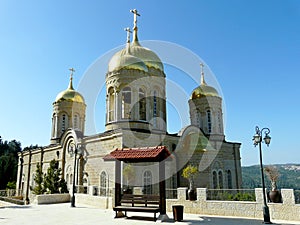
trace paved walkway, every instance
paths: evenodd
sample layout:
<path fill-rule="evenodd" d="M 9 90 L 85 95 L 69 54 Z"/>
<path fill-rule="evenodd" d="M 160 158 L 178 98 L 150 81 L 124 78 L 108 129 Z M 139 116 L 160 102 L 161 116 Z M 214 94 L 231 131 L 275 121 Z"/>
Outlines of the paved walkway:
<path fill-rule="evenodd" d="M 131 212 L 127 213 L 129 217 L 127 218 L 122 218 L 114 219 L 114 212 L 111 210 L 104 210 L 78 204 L 76 208 L 71 208 L 69 204 L 36 205 L 22 206 L 10 205 L 1 207 L 1 201 L 0 204 L 0 224 L 33 225 L 77 225 L 86 224 L 115 225 L 119 224 L 126 225 L 153 225 L 162 221 L 152 222 L 153 214 L 149 213 L 139 213 Z M 184 214 L 184 220 L 181 222 L 174 222 L 172 213 L 167 213 L 170 219 L 163 224 L 167 225 L 171 224 L 182 225 L 255 225 L 261 225 L 263 221 L 259 220 L 233 218 L 229 218 L 188 214 Z M 271 221 L 277 224 L 285 224 L 289 225 L 300 224 L 300 223 L 296 222 Z"/>

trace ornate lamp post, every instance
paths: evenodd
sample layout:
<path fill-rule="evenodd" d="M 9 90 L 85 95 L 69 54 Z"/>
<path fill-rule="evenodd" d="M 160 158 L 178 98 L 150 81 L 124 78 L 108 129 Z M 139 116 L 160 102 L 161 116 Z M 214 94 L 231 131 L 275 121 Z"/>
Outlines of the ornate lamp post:
<path fill-rule="evenodd" d="M 74 166 L 73 177 L 72 192 L 71 203 L 71 207 L 75 207 L 75 194 L 76 190 L 75 183 L 76 179 L 75 178 L 76 172 L 76 168 L 77 154 L 81 154 L 81 149 L 77 144 L 76 146 L 73 142 L 71 143 L 70 143 L 68 151 L 70 154 L 74 156 Z"/>
<path fill-rule="evenodd" d="M 271 220 L 270 222 L 270 218 L 269 209 L 266 200 L 265 186 L 264 177 L 264 173 L 262 159 L 262 154 L 261 143 L 264 142 L 268 147 L 272 138 L 269 135 L 270 132 L 269 128 L 264 128 L 260 130 L 258 126 L 256 126 L 256 133 L 253 137 L 254 144 L 255 148 L 258 144 L 259 145 L 260 159 L 261 178 L 262 182 L 263 195 L 263 199 L 264 203 L 263 210 L 264 224 L 272 224 Z M 265 134 L 265 136 L 262 140 L 262 136 L 264 132 Z"/>

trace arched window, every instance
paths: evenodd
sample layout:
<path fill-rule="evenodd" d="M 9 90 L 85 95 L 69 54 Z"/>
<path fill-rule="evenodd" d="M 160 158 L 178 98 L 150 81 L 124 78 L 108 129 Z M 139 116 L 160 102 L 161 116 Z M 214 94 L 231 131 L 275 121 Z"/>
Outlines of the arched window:
<path fill-rule="evenodd" d="M 143 175 L 143 193 L 146 194 L 152 194 L 152 175 L 151 171 L 145 171 Z"/>
<path fill-rule="evenodd" d="M 108 122 L 113 121 L 115 120 L 114 116 L 115 112 L 114 114 L 115 109 L 114 111 L 115 105 L 115 94 L 113 88 L 110 88 L 108 92 L 108 96 L 109 94 L 108 99 Z"/>
<path fill-rule="evenodd" d="M 212 131 L 212 124 L 211 111 L 209 110 L 207 110 L 207 121 L 208 133 L 211 133 Z"/>
<path fill-rule="evenodd" d="M 222 171 L 219 171 L 218 174 L 219 188 L 222 189 L 223 189 L 223 176 Z"/>
<path fill-rule="evenodd" d="M 153 125 L 156 129 L 157 125 L 157 117 L 156 119 L 157 115 L 157 93 L 155 90 L 153 93 Z"/>
<path fill-rule="evenodd" d="M 106 196 L 106 193 L 107 189 L 106 191 L 107 185 L 107 176 L 105 171 L 102 171 L 100 175 L 100 196 Z"/>
<path fill-rule="evenodd" d="M 129 87 L 125 87 L 122 92 L 122 118 L 125 119 L 130 119 L 131 103 L 131 88 Z"/>
<path fill-rule="evenodd" d="M 232 175 L 230 170 L 228 170 L 227 173 L 227 179 L 228 185 L 228 189 L 232 189 Z"/>
<path fill-rule="evenodd" d="M 217 189 L 217 184 L 218 186 L 217 179 L 217 172 L 215 171 L 213 171 L 213 189 Z"/>
<path fill-rule="evenodd" d="M 145 91 L 144 93 L 143 89 L 140 88 L 139 91 L 139 119 L 142 120 L 146 120 L 146 104 Z"/>

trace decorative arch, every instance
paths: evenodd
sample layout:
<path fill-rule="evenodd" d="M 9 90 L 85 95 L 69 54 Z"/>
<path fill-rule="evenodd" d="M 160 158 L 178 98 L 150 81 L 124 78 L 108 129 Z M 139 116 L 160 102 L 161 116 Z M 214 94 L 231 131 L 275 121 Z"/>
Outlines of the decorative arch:
<path fill-rule="evenodd" d="M 63 176 L 66 180 L 65 172 L 66 164 L 66 155 L 68 151 L 68 149 L 71 143 L 73 143 L 76 145 L 80 142 L 83 136 L 83 134 L 82 132 L 78 130 L 74 130 L 73 128 L 68 128 L 62 135 L 60 141 L 60 145 L 61 145 L 63 149 L 61 159 L 62 157 L 62 178 Z M 84 154 L 84 152 L 81 153 Z M 69 162 L 72 163 L 74 162 Z"/>

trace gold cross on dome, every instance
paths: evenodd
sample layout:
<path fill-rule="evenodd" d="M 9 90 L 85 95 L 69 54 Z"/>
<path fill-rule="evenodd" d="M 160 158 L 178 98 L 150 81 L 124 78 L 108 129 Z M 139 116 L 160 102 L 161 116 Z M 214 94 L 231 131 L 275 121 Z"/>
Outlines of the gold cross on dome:
<path fill-rule="evenodd" d="M 134 28 L 137 27 L 137 16 L 141 16 L 140 15 L 137 10 L 138 9 L 134 9 L 129 11 L 132 12 L 134 15 Z"/>
<path fill-rule="evenodd" d="M 129 27 L 128 27 L 124 29 L 127 33 L 127 43 L 131 42 L 130 41 L 130 33 L 132 33 L 132 32 Z"/>
<path fill-rule="evenodd" d="M 70 78 L 71 76 L 71 80 L 73 78 L 73 74 L 75 71 L 75 69 L 73 68 L 68 69 L 71 71 Z"/>

